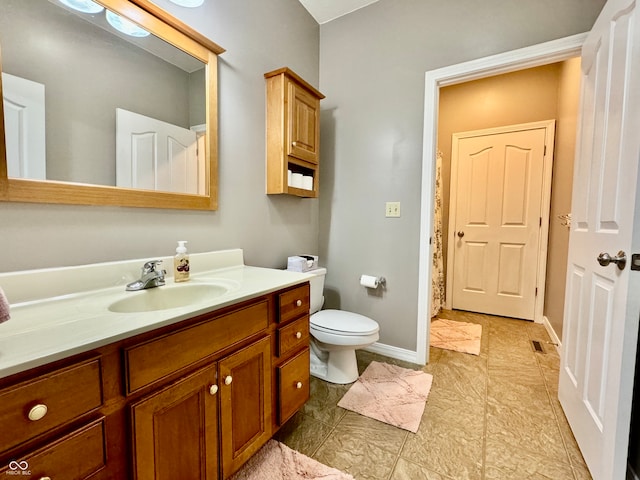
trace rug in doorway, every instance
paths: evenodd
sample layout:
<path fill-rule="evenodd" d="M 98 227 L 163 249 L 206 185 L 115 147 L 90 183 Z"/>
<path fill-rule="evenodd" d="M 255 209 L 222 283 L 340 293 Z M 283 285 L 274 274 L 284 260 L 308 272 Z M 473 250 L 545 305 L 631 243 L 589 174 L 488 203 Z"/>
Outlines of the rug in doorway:
<path fill-rule="evenodd" d="M 431 322 L 430 335 L 430 345 L 433 347 L 477 355 L 480 353 L 482 326 L 478 324 L 469 323 L 439 318 Z"/>
<path fill-rule="evenodd" d="M 267 442 L 239 471 L 232 476 L 229 480 L 311 480 L 315 479 L 330 480 L 354 480 L 353 476 L 322 464 L 272 439 Z"/>
<path fill-rule="evenodd" d="M 394 365 L 372 361 L 366 369 L 338 403 L 340 407 L 400 428 L 416 433 L 418 429 L 433 380 L 432 375 L 424 372 L 404 368 Z"/>

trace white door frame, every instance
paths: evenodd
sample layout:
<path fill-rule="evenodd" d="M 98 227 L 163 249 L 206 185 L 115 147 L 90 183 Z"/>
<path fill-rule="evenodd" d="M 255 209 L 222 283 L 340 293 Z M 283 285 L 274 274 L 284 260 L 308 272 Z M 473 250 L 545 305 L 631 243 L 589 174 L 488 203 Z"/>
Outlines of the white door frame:
<path fill-rule="evenodd" d="M 479 130 L 454 133 L 452 143 L 450 196 L 448 245 L 447 272 L 454 272 L 456 211 L 458 189 L 457 185 L 458 165 L 458 140 L 473 137 L 544 128 L 545 132 L 545 145 L 554 146 L 556 120 L 541 121 L 490 128 Z M 543 171 L 542 192 L 539 216 L 541 217 L 537 258 L 536 285 L 536 295 L 534 307 L 534 322 L 543 324 L 543 313 L 546 278 L 546 273 L 550 207 L 551 201 L 551 186 L 554 148 L 545 149 L 543 160 Z M 453 280 L 454 274 L 447 275 L 445 308 L 452 309 Z"/>
<path fill-rule="evenodd" d="M 583 42 L 586 37 L 584 33 L 524 48 L 429 71 L 425 75 L 425 98 L 422 170 L 420 243 L 419 262 L 417 330 L 416 363 L 425 364 L 429 361 L 427 344 L 429 335 L 430 319 L 432 250 L 430 243 L 433 221 L 433 199 L 435 172 L 435 159 L 437 143 L 439 88 L 491 76 L 563 61 L 580 55 Z"/>

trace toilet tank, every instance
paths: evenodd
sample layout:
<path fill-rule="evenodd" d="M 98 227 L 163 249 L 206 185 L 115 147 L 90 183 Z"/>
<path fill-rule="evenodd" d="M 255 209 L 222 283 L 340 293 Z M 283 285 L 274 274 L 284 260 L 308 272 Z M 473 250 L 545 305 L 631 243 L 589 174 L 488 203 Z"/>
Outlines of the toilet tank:
<path fill-rule="evenodd" d="M 310 280 L 310 314 L 320 311 L 324 302 L 324 298 L 323 294 L 325 277 L 327 272 L 326 268 L 319 268 L 305 272 L 314 276 Z"/>

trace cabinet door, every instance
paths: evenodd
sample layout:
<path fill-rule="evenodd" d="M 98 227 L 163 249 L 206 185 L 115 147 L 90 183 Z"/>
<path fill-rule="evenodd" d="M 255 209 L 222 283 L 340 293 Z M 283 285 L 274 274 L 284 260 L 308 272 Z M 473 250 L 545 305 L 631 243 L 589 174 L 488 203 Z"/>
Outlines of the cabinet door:
<path fill-rule="evenodd" d="M 289 109 L 288 148 L 287 153 L 291 156 L 316 164 L 318 163 L 319 140 L 319 99 L 309 93 L 309 92 L 293 82 L 288 82 Z"/>
<path fill-rule="evenodd" d="M 221 437 L 221 457 L 223 478 L 227 478 L 237 470 L 271 437 L 272 411 L 270 348 L 270 338 L 266 337 L 219 361 L 221 416 L 220 414 Z"/>
<path fill-rule="evenodd" d="M 178 480 L 218 479 L 217 408 L 217 392 L 215 363 L 190 375 L 132 404 L 131 409 L 132 422 L 133 472 L 135 479 Z"/>

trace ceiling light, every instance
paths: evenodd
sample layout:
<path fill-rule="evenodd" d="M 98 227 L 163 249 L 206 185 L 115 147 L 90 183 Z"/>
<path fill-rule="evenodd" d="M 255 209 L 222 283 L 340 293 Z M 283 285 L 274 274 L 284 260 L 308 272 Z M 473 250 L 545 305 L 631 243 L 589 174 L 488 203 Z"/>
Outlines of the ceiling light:
<path fill-rule="evenodd" d="M 201 6 L 204 2 L 204 0 L 169 0 L 173 3 L 183 7 L 188 7 L 193 8 Z"/>
<path fill-rule="evenodd" d="M 60 0 L 61 3 L 71 8 L 81 12 L 86 13 L 92 14 L 99 13 L 104 9 L 104 7 L 90 0 Z"/>
<path fill-rule="evenodd" d="M 151 34 L 138 26 L 132 22 L 108 10 L 107 10 L 106 14 L 106 18 L 108 22 L 112 27 L 125 34 L 135 37 L 145 37 Z"/>

